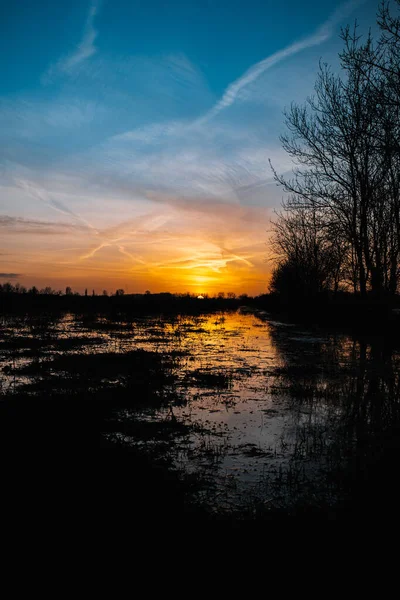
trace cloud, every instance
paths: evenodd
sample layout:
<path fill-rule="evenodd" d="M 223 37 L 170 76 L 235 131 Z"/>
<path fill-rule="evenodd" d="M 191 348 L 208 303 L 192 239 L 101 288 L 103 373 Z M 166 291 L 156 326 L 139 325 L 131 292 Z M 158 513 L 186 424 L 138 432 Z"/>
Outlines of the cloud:
<path fill-rule="evenodd" d="M 260 200 L 262 196 L 261 187 L 273 183 L 273 177 L 268 168 L 268 157 L 273 156 L 281 171 L 290 170 L 291 161 L 273 138 L 267 144 L 261 127 L 231 126 L 218 124 L 191 129 L 183 123 L 168 121 L 149 125 L 114 136 L 100 146 L 90 151 L 91 156 L 85 158 L 93 165 L 90 169 L 97 172 L 101 164 L 101 173 L 95 177 L 105 186 L 113 185 L 121 191 L 124 187 L 129 194 L 135 190 L 141 195 L 158 191 L 165 194 L 179 194 L 186 197 L 218 198 L 232 202 L 247 201 L 249 195 L 255 200 L 258 188 Z M 74 169 L 76 174 L 82 167 L 82 162 L 77 160 Z"/>
<path fill-rule="evenodd" d="M 151 234 L 167 223 L 170 217 L 166 215 L 153 212 L 139 216 L 138 218 L 123 222 L 116 226 L 103 229 L 99 234 L 100 242 L 93 246 L 87 251 L 79 257 L 79 260 L 85 260 L 93 257 L 99 251 L 107 247 L 116 247 L 120 253 L 129 257 L 133 261 L 145 265 L 146 263 L 142 260 L 140 256 L 135 256 L 128 252 L 125 246 L 120 243 L 129 240 L 133 237 L 137 237 L 143 234 Z"/>
<path fill-rule="evenodd" d="M 31 182 L 23 179 L 15 178 L 14 180 L 16 185 L 25 190 L 33 197 L 39 200 L 61 214 L 71 217 L 80 224 L 96 233 L 98 233 L 96 229 L 85 219 L 58 200 L 52 197 L 46 190 Z"/>
<path fill-rule="evenodd" d="M 97 50 L 95 43 L 98 33 L 94 26 L 94 20 L 99 10 L 100 4 L 100 0 L 92 0 L 90 6 L 84 30 L 82 39 L 73 52 L 61 59 L 54 65 L 52 65 L 42 78 L 42 83 L 49 83 L 51 80 L 53 75 L 58 72 L 71 73 L 74 68 L 81 63 L 95 54 Z"/>
<path fill-rule="evenodd" d="M 254 81 L 266 71 L 276 64 L 287 58 L 296 54 L 307 48 L 319 45 L 329 39 L 334 34 L 334 29 L 341 21 L 352 13 L 355 8 L 367 0 L 350 0 L 338 7 L 334 13 L 311 35 L 299 41 L 294 43 L 262 60 L 251 67 L 239 78 L 228 86 L 220 100 L 202 117 L 194 121 L 197 125 L 205 123 L 230 106 L 236 101 L 243 89 Z"/>
<path fill-rule="evenodd" d="M 21 276 L 20 274 L 12 273 L 0 273 L 0 278 L 4 278 L 13 279 L 17 278 Z"/>
<path fill-rule="evenodd" d="M 116 135 L 111 138 L 112 141 L 121 142 L 138 142 L 148 144 L 155 140 L 159 140 L 167 137 L 167 136 L 183 134 L 187 128 L 187 123 L 175 120 L 176 121 L 170 121 L 159 123 L 153 123 Z"/>
<path fill-rule="evenodd" d="M 65 234 L 80 230 L 84 231 L 87 229 L 70 223 L 44 221 L 32 219 L 27 219 L 19 217 L 13 217 L 6 215 L 0 215 L 0 229 L 5 233 L 18 234 L 48 234 L 52 235 L 57 234 Z"/>
<path fill-rule="evenodd" d="M 265 120 L 265 125 L 260 125 L 260 112 L 264 107 L 242 113 L 240 122 L 229 126 L 226 122 L 215 121 L 211 124 L 209 120 L 244 96 L 252 98 L 252 84 L 257 85 L 259 77 L 273 65 L 310 47 L 319 45 L 334 34 L 335 27 L 360 4 L 366 0 L 351 0 L 342 5 L 307 38 L 297 41 L 253 66 L 227 88 L 221 99 L 205 114 L 205 110 L 197 111 L 194 119 L 187 113 L 179 119 L 175 117 L 163 121 L 149 122 L 109 137 L 104 143 L 89 150 L 94 171 L 101 163 L 103 171 L 100 177 L 118 185 L 144 190 L 184 196 L 221 198 L 235 203 L 276 205 L 280 202 L 283 192 L 276 187 L 267 159 L 271 157 L 281 173 L 292 169 L 292 161 L 280 146 L 279 139 L 282 106 L 274 107 L 274 113 Z M 182 77 L 196 71 L 189 63 L 184 63 Z M 171 71 L 182 63 L 171 58 L 167 63 L 171 63 Z M 147 71 L 152 72 L 152 66 L 149 62 Z M 181 77 L 179 69 L 175 77 Z M 76 170 L 81 168 L 77 161 Z"/>

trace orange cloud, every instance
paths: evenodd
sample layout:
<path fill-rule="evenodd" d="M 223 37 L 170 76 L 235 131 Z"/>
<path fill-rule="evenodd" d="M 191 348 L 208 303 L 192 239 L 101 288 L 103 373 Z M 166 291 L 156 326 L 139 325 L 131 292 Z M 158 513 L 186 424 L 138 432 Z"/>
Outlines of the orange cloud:
<path fill-rule="evenodd" d="M 23 284 L 50 285 L 61 288 L 68 284 L 79 290 L 89 287 L 97 290 L 124 287 L 129 292 L 160 291 L 204 293 L 227 292 L 258 294 L 266 291 L 268 276 L 268 265 L 265 260 L 269 210 L 261 207 L 246 207 L 225 202 L 163 197 L 152 197 L 146 213 L 122 221 L 117 226 L 98 228 L 86 228 L 76 224 L 37 222 L 32 226 L 19 222 L 17 228 L 12 221 L 3 220 L 3 248 L 7 254 L 3 261 L 3 271 L 24 273 Z"/>

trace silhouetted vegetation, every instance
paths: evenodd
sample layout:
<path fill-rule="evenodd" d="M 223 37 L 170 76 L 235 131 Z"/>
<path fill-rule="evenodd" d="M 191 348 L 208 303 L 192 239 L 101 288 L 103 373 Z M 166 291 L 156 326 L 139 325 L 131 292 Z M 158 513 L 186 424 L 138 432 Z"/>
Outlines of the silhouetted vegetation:
<path fill-rule="evenodd" d="M 22 312 L 38 313 L 71 311 L 77 313 L 93 313 L 116 314 L 120 312 L 126 314 L 186 314 L 197 314 L 224 309 L 234 309 L 239 307 L 247 297 L 230 294 L 227 298 L 222 292 L 213 297 L 204 295 L 200 300 L 196 294 L 149 293 L 141 294 L 126 294 L 122 289 L 118 289 L 114 295 L 107 295 L 103 291 L 102 295 L 91 295 L 74 293 L 70 287 L 66 288 L 65 294 L 49 289 L 32 291 L 22 292 L 20 287 L 9 283 L 0 285 L 0 311 L 5 313 L 10 312 L 15 313 Z"/>
<path fill-rule="evenodd" d="M 376 42 L 369 36 L 364 40 L 348 28 L 343 33 L 344 49 L 340 56 L 342 68 L 341 75 L 335 75 L 327 64 L 321 64 L 315 87 L 315 95 L 308 99 L 305 106 L 292 105 L 286 113 L 287 134 L 281 137 L 283 147 L 298 165 L 292 180 L 275 174 L 276 179 L 290 195 L 274 225 L 274 245 L 278 263 L 272 278 L 271 289 L 286 297 L 299 298 L 312 297 L 323 291 L 351 290 L 365 298 L 369 292 L 378 297 L 394 296 L 399 289 L 400 275 L 400 16 L 392 15 L 387 4 L 382 4 L 379 14 L 381 36 Z"/>

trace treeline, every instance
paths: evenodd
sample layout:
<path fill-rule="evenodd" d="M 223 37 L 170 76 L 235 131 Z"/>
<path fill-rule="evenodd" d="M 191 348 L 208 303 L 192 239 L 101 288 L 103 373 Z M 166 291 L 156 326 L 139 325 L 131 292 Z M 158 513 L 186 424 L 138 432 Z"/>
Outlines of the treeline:
<path fill-rule="evenodd" d="M 320 64 L 313 96 L 302 106 L 293 104 L 285 113 L 287 133 L 281 137 L 282 145 L 296 164 L 291 180 L 281 176 L 273 169 L 276 180 L 290 194 L 273 224 L 272 245 L 276 262 L 270 285 L 271 290 L 287 300 L 314 297 L 322 292 L 350 291 L 362 297 L 390 298 L 399 292 L 400 280 L 400 0 L 396 0 L 396 9 L 386 3 L 381 4 L 378 14 L 379 36 L 376 41 L 370 34 L 365 38 L 358 35 L 357 26 L 341 31 L 344 47 L 340 55 L 341 73 L 336 75 L 327 64 Z"/>
<path fill-rule="evenodd" d="M 71 290 L 73 289 L 69 286 L 65 287 L 65 292 L 54 289 L 49 286 L 42 288 L 37 288 L 35 285 L 29 288 L 19 283 L 14 284 L 8 281 L 0 285 L 0 294 L 19 294 L 40 295 L 63 296 L 61 295 L 70 296 L 81 296 L 80 292 Z M 124 289 L 118 289 L 115 292 L 115 296 L 124 295 Z M 107 290 L 103 290 L 102 295 L 107 296 L 109 295 Z M 95 290 L 91 290 L 90 296 L 96 296 Z M 83 295 L 88 296 L 88 289 L 86 289 Z"/>
<path fill-rule="evenodd" d="M 136 315 L 165 314 L 171 315 L 178 314 L 198 314 L 221 310 L 237 309 L 241 304 L 247 304 L 253 300 L 245 294 L 237 296 L 233 293 L 226 294 L 221 292 L 213 296 L 204 295 L 200 298 L 195 294 L 185 293 L 179 294 L 161 293 L 127 294 L 118 289 L 114 294 L 75 293 L 69 288 L 63 293 L 46 288 L 32 292 L 32 288 L 24 292 L 20 286 L 3 284 L 0 288 L 0 314 L 37 314 L 70 312 L 80 314 L 105 314 L 116 318 L 120 315 Z"/>
<path fill-rule="evenodd" d="M 60 290 L 56 290 L 48 286 L 40 289 L 35 286 L 27 288 L 19 283 L 13 284 L 10 282 L 6 282 L 0 285 L 0 294 L 27 294 L 31 296 L 41 295 L 50 296 L 60 296 L 97 297 L 98 295 L 93 289 L 90 294 L 86 288 L 83 294 L 77 291 L 73 291 L 71 287 L 67 286 L 64 293 Z M 250 297 L 246 294 L 237 295 L 235 292 L 220 292 L 216 293 L 212 296 L 206 293 L 200 295 L 188 292 L 174 294 L 167 292 L 163 293 L 153 294 L 148 290 L 142 294 L 138 293 L 132 294 L 126 294 L 124 289 L 120 288 L 113 293 L 109 294 L 107 290 L 102 291 L 101 296 L 104 297 L 114 296 L 119 297 L 126 296 L 131 297 L 141 297 L 144 295 L 147 299 L 152 295 L 157 297 L 162 296 L 173 296 L 178 298 L 209 299 L 239 299 L 244 301 Z"/>

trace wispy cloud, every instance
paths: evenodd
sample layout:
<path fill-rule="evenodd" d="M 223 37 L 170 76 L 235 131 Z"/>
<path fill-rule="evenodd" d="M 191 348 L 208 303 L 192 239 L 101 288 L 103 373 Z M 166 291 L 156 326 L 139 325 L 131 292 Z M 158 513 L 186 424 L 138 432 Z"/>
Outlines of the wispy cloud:
<path fill-rule="evenodd" d="M 71 233 L 80 230 L 85 232 L 85 228 L 69 223 L 46 221 L 34 219 L 27 219 L 20 217 L 14 217 L 6 215 L 0 215 L 0 229 L 3 235 L 5 233 L 9 233 L 13 235 L 18 234 L 46 234 L 55 235 Z"/>
<path fill-rule="evenodd" d="M 190 257 L 182 259 L 169 260 L 162 262 L 158 262 L 152 266 L 162 269 L 167 269 L 172 268 L 186 270 L 207 268 L 215 272 L 220 273 L 222 269 L 226 268 L 230 262 L 242 262 L 250 267 L 254 267 L 254 264 L 249 261 L 248 258 L 253 258 L 254 254 L 239 256 L 235 254 L 224 252 L 220 250 L 217 246 L 215 251 L 202 252 L 200 251 Z"/>
<path fill-rule="evenodd" d="M 75 221 L 96 233 L 98 233 L 97 229 L 91 225 L 88 221 L 78 214 L 73 211 L 60 201 L 56 199 L 43 188 L 32 182 L 23 179 L 15 178 L 14 180 L 16 185 L 26 191 L 32 196 L 50 207 L 54 210 L 66 216 L 72 217 Z"/>
<path fill-rule="evenodd" d="M 254 203 L 269 202 L 276 203 L 281 200 L 282 192 L 277 190 L 267 166 L 267 157 L 274 157 L 275 162 L 279 162 L 281 171 L 290 170 L 293 164 L 277 143 L 279 132 L 270 116 L 270 122 L 264 132 L 255 121 L 255 111 L 241 116 L 244 121 L 230 126 L 218 121 L 208 123 L 211 119 L 236 101 L 252 97 L 255 89 L 258 97 L 263 88 L 258 79 L 274 65 L 308 48 L 322 44 L 335 35 L 335 28 L 349 16 L 355 8 L 367 0 L 350 0 L 338 7 L 333 14 L 309 36 L 297 41 L 252 66 L 238 79 L 230 84 L 223 95 L 205 115 L 203 111 L 197 113 L 197 117 L 193 120 L 188 116 L 149 123 L 113 136 L 99 148 L 92 150 L 97 154 L 95 164 L 102 163 L 109 177 L 115 176 L 130 185 L 135 184 L 143 189 L 154 190 L 154 181 L 158 190 L 167 193 L 228 199 L 233 202 Z M 278 123 L 283 106 L 276 106 L 274 114 Z"/>
<path fill-rule="evenodd" d="M 42 83 L 48 83 L 57 72 L 71 73 L 72 70 L 78 65 L 95 54 L 97 50 L 95 43 L 98 33 L 94 26 L 94 20 L 100 8 L 101 0 L 92 0 L 90 6 L 82 38 L 80 42 L 74 50 L 68 55 L 60 60 L 54 65 L 52 65 L 42 78 Z"/>
<path fill-rule="evenodd" d="M 0 273 L 0 278 L 14 279 L 19 277 L 21 276 L 20 274 L 12 273 Z"/>
<path fill-rule="evenodd" d="M 116 247 L 120 253 L 126 255 L 133 261 L 144 265 L 146 264 L 140 257 L 133 255 L 126 250 L 125 246 L 119 242 L 129 241 L 133 237 L 145 233 L 149 234 L 155 231 L 164 225 L 170 219 L 167 215 L 153 213 L 143 215 L 136 219 L 121 223 L 115 227 L 106 228 L 99 232 L 100 241 L 79 257 L 79 260 L 85 260 L 93 257 L 99 251 L 107 247 Z"/>
<path fill-rule="evenodd" d="M 367 0 L 350 0 L 337 8 L 331 16 L 311 35 L 286 47 L 279 51 L 274 53 L 251 67 L 239 78 L 228 86 L 220 100 L 203 116 L 195 121 L 196 126 L 202 124 L 210 120 L 223 110 L 232 105 L 239 97 L 243 89 L 257 79 L 266 71 L 279 62 L 308 48 L 319 45 L 331 38 L 334 32 L 336 26 L 340 23 L 353 12 L 355 8 L 362 4 Z"/>

